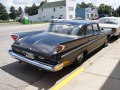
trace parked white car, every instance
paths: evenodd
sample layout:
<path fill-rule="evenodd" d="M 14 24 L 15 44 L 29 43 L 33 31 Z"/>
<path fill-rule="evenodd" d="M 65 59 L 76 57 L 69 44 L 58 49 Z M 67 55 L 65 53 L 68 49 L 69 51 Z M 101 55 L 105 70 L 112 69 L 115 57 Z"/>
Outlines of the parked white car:
<path fill-rule="evenodd" d="M 51 23 L 54 23 L 58 21 L 65 21 L 65 19 L 51 19 Z"/>
<path fill-rule="evenodd" d="M 115 36 L 120 37 L 120 18 L 116 17 L 102 17 L 104 18 L 100 18 L 98 21 L 100 28 L 104 30 L 105 29 L 111 29 L 112 36 Z"/>

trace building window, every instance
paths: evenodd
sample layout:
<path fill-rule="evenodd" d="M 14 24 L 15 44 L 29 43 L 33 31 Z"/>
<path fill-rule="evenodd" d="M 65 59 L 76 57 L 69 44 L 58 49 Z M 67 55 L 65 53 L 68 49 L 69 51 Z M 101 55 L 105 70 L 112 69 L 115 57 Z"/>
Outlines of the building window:
<path fill-rule="evenodd" d="M 87 14 L 87 18 L 89 18 L 89 14 Z"/>
<path fill-rule="evenodd" d="M 55 16 L 51 16 L 52 20 L 54 17 Z"/>
<path fill-rule="evenodd" d="M 42 17 L 45 18 L 45 16 Z"/>
<path fill-rule="evenodd" d="M 54 11 L 55 13 L 55 9 L 54 7 Z"/>
<path fill-rule="evenodd" d="M 74 7 L 68 7 L 68 11 L 74 11 Z"/>
<path fill-rule="evenodd" d="M 69 19 L 73 19 L 73 15 L 69 15 Z"/>
<path fill-rule="evenodd" d="M 93 16 L 95 15 L 91 14 L 91 18 L 95 17 Z"/>
<path fill-rule="evenodd" d="M 64 18 L 63 17 L 63 15 L 61 15 L 57 18 L 60 19 Z"/>
<path fill-rule="evenodd" d="M 43 13 L 43 8 L 42 11 Z"/>

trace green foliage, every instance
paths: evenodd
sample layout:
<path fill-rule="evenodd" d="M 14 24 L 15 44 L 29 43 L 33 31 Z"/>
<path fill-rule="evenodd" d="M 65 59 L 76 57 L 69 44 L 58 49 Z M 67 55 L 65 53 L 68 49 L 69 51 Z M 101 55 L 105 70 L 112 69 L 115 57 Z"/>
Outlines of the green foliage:
<path fill-rule="evenodd" d="M 10 15 L 9 13 L 10 19 L 11 19 L 15 20 L 17 16 L 18 13 L 12 5 L 10 8 Z"/>
<path fill-rule="evenodd" d="M 46 2 L 42 1 L 39 6 L 40 7 Z"/>
<path fill-rule="evenodd" d="M 25 7 L 25 13 L 29 15 L 34 15 L 38 14 L 38 8 L 40 7 L 36 6 L 35 2 L 32 6 L 33 7 Z"/>
<path fill-rule="evenodd" d="M 35 6 L 37 5 L 34 3 L 33 4 L 31 7 L 27 7 L 27 5 L 24 9 L 25 13 L 31 16 L 31 15 L 35 15 L 38 14 L 38 9 L 46 2 L 42 1 L 39 6 Z"/>
<path fill-rule="evenodd" d="M 1 3 L 0 4 L 0 20 L 3 20 L 4 21 L 9 19 L 9 16 L 4 5 Z"/>
<path fill-rule="evenodd" d="M 96 7 L 91 3 L 86 4 L 85 2 L 80 3 L 82 4 L 77 4 L 77 8 L 85 8 L 92 7 L 90 8 Z"/>
<path fill-rule="evenodd" d="M 29 12 L 29 10 L 30 8 L 26 6 L 24 9 L 25 13 L 28 14 Z"/>
<path fill-rule="evenodd" d="M 5 21 L 9 20 L 9 14 L 7 13 L 2 13 L 1 21 L 2 20 L 4 21 L 7 20 Z"/>
<path fill-rule="evenodd" d="M 17 17 L 23 13 L 23 11 L 21 7 L 19 7 L 17 11 L 15 8 L 16 7 L 11 6 L 10 9 L 10 14 L 9 15 L 10 19 L 11 19 L 15 20 L 16 18 Z"/>
<path fill-rule="evenodd" d="M 119 6 L 116 11 L 116 12 L 118 15 L 119 17 L 120 15 L 120 6 Z"/>
<path fill-rule="evenodd" d="M 20 6 L 18 9 L 18 15 L 21 15 L 23 12 L 22 8 Z"/>
<path fill-rule="evenodd" d="M 98 9 L 98 14 L 106 14 L 110 16 L 112 15 L 112 9 L 113 11 L 112 7 L 104 4 L 100 4 L 99 8 Z"/>

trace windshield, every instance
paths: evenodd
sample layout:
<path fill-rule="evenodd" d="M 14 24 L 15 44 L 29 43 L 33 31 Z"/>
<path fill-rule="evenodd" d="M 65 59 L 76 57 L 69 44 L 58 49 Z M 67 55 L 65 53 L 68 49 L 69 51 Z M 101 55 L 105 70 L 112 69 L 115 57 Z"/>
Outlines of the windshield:
<path fill-rule="evenodd" d="M 49 27 L 49 28 L 48 32 L 52 32 L 60 34 L 73 35 L 75 34 L 77 27 L 78 26 L 63 24 L 65 25 L 61 24 L 51 24 Z"/>
<path fill-rule="evenodd" d="M 117 19 L 105 18 L 104 19 L 100 19 L 99 22 L 99 23 L 104 24 L 113 24 L 117 25 L 118 24 L 118 20 Z"/>

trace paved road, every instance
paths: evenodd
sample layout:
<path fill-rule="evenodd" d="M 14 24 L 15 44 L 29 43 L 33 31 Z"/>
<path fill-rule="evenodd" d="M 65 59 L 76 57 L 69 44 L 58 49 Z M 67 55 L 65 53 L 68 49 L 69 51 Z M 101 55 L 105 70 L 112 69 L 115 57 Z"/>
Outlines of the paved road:
<path fill-rule="evenodd" d="M 36 30 L 36 31 L 41 30 L 48 28 L 48 25 L 46 24 L 44 25 L 21 25 L 9 26 L 0 28 L 0 90 L 21 90 L 34 83 L 40 80 L 41 82 L 39 86 L 39 90 L 44 89 L 46 90 L 52 87 L 55 83 L 73 70 L 76 68 L 74 67 L 68 67 L 65 69 L 59 72 L 53 73 L 42 70 L 38 70 L 38 69 L 32 66 L 25 63 L 19 64 L 17 60 L 10 57 L 7 51 L 9 50 L 11 45 L 13 42 L 14 41 L 10 38 L 10 34 L 14 33 L 19 32 L 31 31 Z"/>
<path fill-rule="evenodd" d="M 16 23 L 12 24 L 14 23 L 0 23 L 0 28 L 2 27 L 15 26 L 19 26 L 23 24 Z"/>

